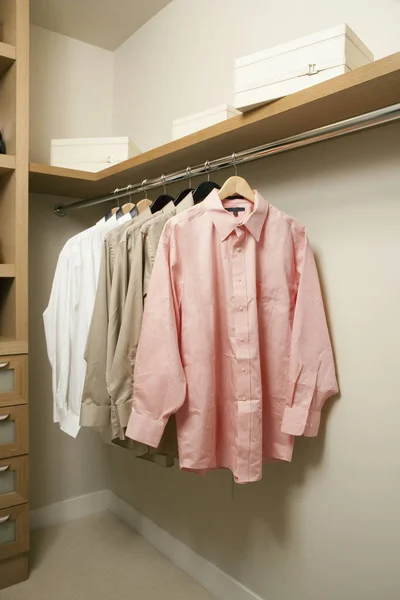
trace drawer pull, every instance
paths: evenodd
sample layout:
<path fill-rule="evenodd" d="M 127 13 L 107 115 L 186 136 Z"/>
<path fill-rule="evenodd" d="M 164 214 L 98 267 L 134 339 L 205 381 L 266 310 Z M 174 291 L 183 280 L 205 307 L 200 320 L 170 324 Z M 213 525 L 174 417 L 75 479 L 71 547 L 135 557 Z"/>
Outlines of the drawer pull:
<path fill-rule="evenodd" d="M 5 368 L 9 365 L 9 360 L 8 362 L 2 363 L 0 363 L 0 369 Z"/>
<path fill-rule="evenodd" d="M 5 523 L 10 517 L 12 515 L 7 515 L 5 516 L 0 518 L 0 525 Z"/>
<path fill-rule="evenodd" d="M 4 465 L 6 466 L 1 466 L 0 469 L 0 473 L 4 472 L 8 469 L 10 465 Z"/>
<path fill-rule="evenodd" d="M 0 421 L 4 421 L 10 417 L 10 414 L 5 414 L 7 415 L 0 415 Z"/>

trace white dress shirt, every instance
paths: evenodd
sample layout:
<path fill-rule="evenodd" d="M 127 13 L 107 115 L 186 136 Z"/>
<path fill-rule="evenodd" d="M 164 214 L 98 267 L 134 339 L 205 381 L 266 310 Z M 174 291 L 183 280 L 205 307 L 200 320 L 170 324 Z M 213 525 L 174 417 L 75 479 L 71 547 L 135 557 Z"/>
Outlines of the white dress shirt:
<path fill-rule="evenodd" d="M 52 369 L 53 413 L 53 421 L 59 423 L 62 430 L 73 437 L 77 436 L 80 428 L 79 423 L 82 393 L 86 370 L 86 363 L 84 359 L 84 352 L 96 294 L 103 240 L 107 232 L 131 219 L 130 213 L 117 220 L 115 215 L 106 221 L 103 219 L 94 226 L 70 239 L 64 246 L 59 257 L 53 282 L 49 303 L 43 315 L 48 356 Z"/>

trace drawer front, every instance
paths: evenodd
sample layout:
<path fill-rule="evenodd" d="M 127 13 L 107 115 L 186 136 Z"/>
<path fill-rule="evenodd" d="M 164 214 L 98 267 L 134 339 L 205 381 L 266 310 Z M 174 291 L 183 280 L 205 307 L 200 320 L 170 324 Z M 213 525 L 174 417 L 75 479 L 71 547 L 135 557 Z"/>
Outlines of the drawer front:
<path fill-rule="evenodd" d="M 12 356 L 0 356 L 0 407 L 16 405 L 27 403 L 28 371 L 28 359 L 26 355 L 16 355 Z"/>
<path fill-rule="evenodd" d="M 0 459 L 27 454 L 29 446 L 28 417 L 28 408 L 25 404 L 20 406 L 0 407 Z"/>
<path fill-rule="evenodd" d="M 28 551 L 29 547 L 29 521 L 28 504 L 0 510 L 0 560 L 2 560 Z"/>
<path fill-rule="evenodd" d="M 1 459 L 0 462 L 0 509 L 1 509 L 25 503 L 28 501 L 28 456 L 20 456 L 15 458 Z"/>

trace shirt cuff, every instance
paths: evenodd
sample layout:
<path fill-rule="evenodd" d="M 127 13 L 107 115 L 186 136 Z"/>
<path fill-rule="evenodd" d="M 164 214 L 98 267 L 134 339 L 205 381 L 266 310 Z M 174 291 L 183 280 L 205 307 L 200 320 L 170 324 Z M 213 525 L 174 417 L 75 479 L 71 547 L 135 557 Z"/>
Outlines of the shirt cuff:
<path fill-rule="evenodd" d="M 321 416 L 321 411 L 315 410 L 310 410 L 308 415 L 308 419 L 304 431 L 304 436 L 309 437 L 316 437 L 318 433 L 320 424 Z"/>
<path fill-rule="evenodd" d="M 166 424 L 164 420 L 155 420 L 147 416 L 139 414 L 132 410 L 126 432 L 127 436 L 132 439 L 143 443 L 153 447 L 153 448 L 157 448 L 160 443 Z"/>
<path fill-rule="evenodd" d="M 291 406 L 293 407 L 286 406 L 283 417 L 281 429 L 282 432 L 288 434 L 292 435 L 297 436 L 303 435 L 306 425 L 309 411 L 308 407 L 300 406 Z"/>
<path fill-rule="evenodd" d="M 68 411 L 62 421 L 60 421 L 60 429 L 65 433 L 69 435 L 74 438 L 76 438 L 78 434 L 80 429 L 79 420 L 79 416 L 76 415 Z"/>
<path fill-rule="evenodd" d="M 284 433 L 296 436 L 303 435 L 307 437 L 316 437 L 318 434 L 321 416 L 321 412 L 317 410 L 311 410 L 301 406 L 293 406 L 291 407 L 286 407 L 284 412 L 281 430 Z"/>
<path fill-rule="evenodd" d="M 94 404 L 82 404 L 81 408 L 80 423 L 81 426 L 91 427 L 96 428 L 102 431 L 107 428 L 110 424 L 110 406 L 102 406 Z"/>

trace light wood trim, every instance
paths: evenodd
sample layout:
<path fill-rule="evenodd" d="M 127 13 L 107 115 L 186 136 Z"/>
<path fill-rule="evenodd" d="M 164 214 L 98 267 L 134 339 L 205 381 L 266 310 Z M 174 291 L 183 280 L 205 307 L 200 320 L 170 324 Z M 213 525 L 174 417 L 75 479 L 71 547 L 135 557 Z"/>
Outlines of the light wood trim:
<path fill-rule="evenodd" d="M 13 171 L 15 168 L 16 163 L 15 158 L 15 156 L 11 155 L 7 155 L 2 154 L 1 156 L 0 154 L 0 176 Z"/>
<path fill-rule="evenodd" d="M 23 341 L 28 339 L 28 215 L 29 209 L 28 198 L 29 132 L 29 0 L 16 0 L 16 45 L 17 49 L 16 74 L 16 155 L 15 186 L 16 190 L 15 201 L 15 231 L 16 301 L 16 340 Z"/>
<path fill-rule="evenodd" d="M 15 277 L 15 265 L 11 264 L 0 264 L 0 278 L 11 278 Z"/>
<path fill-rule="evenodd" d="M 5 494 L 0 494 L 0 509 L 2 509 L 28 502 L 29 496 L 28 465 L 28 455 L 12 458 L 0 459 L 0 467 L 7 467 L 6 473 L 15 472 L 15 491 Z M 0 480 L 3 474 L 0 471 Z"/>
<path fill-rule="evenodd" d="M 0 590 L 11 586 L 26 580 L 28 579 L 29 574 L 28 557 L 26 553 L 0 562 Z"/>
<path fill-rule="evenodd" d="M 0 545 L 0 561 L 26 552 L 29 550 L 29 521 L 28 504 L 23 504 L 17 506 L 0 510 L 0 519 L 5 516 L 10 515 L 10 519 L 16 521 L 16 541 L 5 545 Z"/>
<path fill-rule="evenodd" d="M 9 420 L 15 421 L 15 442 L 8 444 L 0 445 L 0 458 L 6 458 L 20 455 L 27 454 L 29 449 L 28 409 L 27 405 L 20 405 L 20 406 L 0 407 L 0 418 L 7 415 Z M 3 423 L 0 420 L 0 429 Z"/>
<path fill-rule="evenodd" d="M 0 76 L 12 65 L 16 57 L 16 53 L 15 46 L 1 42 L 0 43 Z"/>
<path fill-rule="evenodd" d="M 28 341 L 17 341 L 14 339 L 9 338 L 0 336 L 0 355 L 4 355 L 25 354 L 28 352 Z"/>
<path fill-rule="evenodd" d="M 113 189 L 137 182 L 192 165 L 211 160 L 259 145 L 270 142 L 359 115 L 400 102 L 400 52 L 259 108 L 149 151 L 97 173 L 87 173 L 36 164 L 30 164 L 30 191 L 74 197 L 89 198 L 110 193 Z"/>
<path fill-rule="evenodd" d="M 1 0 L 1 13 L 0 17 L 1 33 L 1 38 L 2 42 L 9 44 L 15 45 L 16 41 L 16 4 L 15 0 Z"/>
<path fill-rule="evenodd" d="M 4 369 L 0 369 L 0 373 L 3 370 L 14 370 L 14 390 L 9 393 L 0 393 L 0 407 L 9 406 L 13 406 L 27 403 L 28 399 L 28 357 L 24 355 L 17 356 L 13 355 L 5 356 L 0 355 L 0 363 L 9 363 Z"/>

